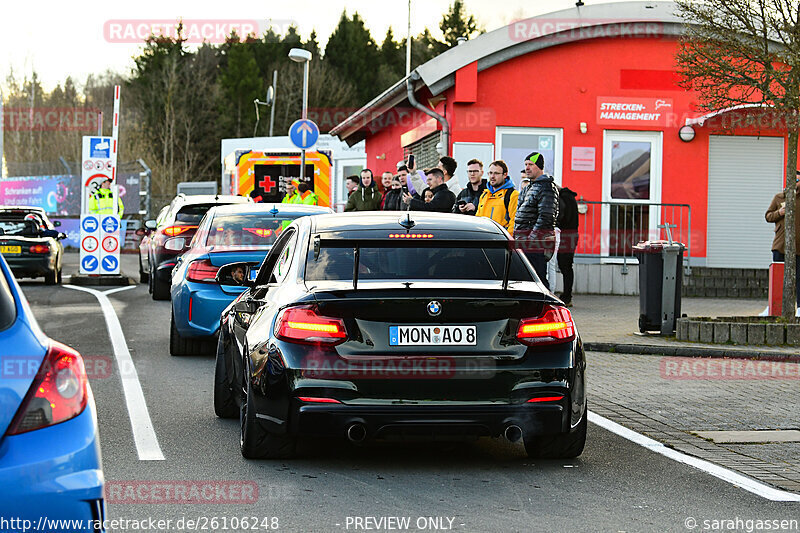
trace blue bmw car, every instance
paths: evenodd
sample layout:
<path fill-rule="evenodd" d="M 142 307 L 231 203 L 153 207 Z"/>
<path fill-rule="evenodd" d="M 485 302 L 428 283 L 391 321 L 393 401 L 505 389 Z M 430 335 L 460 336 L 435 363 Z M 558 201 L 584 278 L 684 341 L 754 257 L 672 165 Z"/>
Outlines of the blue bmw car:
<path fill-rule="evenodd" d="M 297 204 L 264 204 L 218 206 L 210 209 L 202 220 L 188 250 L 180 257 L 172 273 L 171 297 L 172 305 L 170 336 L 170 354 L 174 356 L 213 352 L 216 346 L 216 338 L 220 325 L 220 313 L 246 289 L 241 285 L 220 283 L 216 279 L 219 268 L 230 263 L 245 262 L 254 267 L 260 266 L 275 241 L 291 222 L 300 217 L 333 212 L 330 208 Z"/>
<path fill-rule="evenodd" d="M 80 528 L 73 522 L 70 531 L 97 531 L 93 527 L 105 518 L 105 506 L 103 496 L 104 478 L 102 470 L 96 410 L 81 355 L 76 351 L 45 336 L 39 327 L 5 260 L 0 256 L 0 518 L 17 519 L 16 525 L 7 521 L 9 530 L 32 530 L 36 525 L 45 530 L 57 530 L 54 520 L 82 520 Z M 45 518 L 52 522 L 39 524 L 39 520 Z"/>

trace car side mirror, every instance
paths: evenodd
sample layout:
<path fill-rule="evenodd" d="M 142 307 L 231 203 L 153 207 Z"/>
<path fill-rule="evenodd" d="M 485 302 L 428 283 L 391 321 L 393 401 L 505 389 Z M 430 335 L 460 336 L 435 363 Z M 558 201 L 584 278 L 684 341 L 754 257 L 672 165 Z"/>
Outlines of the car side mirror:
<path fill-rule="evenodd" d="M 164 245 L 165 249 L 172 251 L 181 251 L 185 246 L 186 242 L 185 238 L 181 237 L 176 237 L 167 240 Z"/>
<path fill-rule="evenodd" d="M 57 237 L 58 240 L 63 240 L 67 238 L 67 235 L 63 232 L 59 232 L 58 236 Z"/>
<path fill-rule="evenodd" d="M 53 222 L 53 226 L 56 227 L 60 227 L 61 225 L 61 221 L 56 220 L 54 221 Z"/>
<path fill-rule="evenodd" d="M 154 230 L 157 228 L 157 224 L 155 220 L 149 220 L 144 222 L 144 224 L 146 228 L 150 230 Z"/>
<path fill-rule="evenodd" d="M 244 262 L 238 262 L 225 265 L 218 270 L 215 280 L 221 285 L 252 287 L 255 286 L 254 278 L 257 270 L 251 268 L 249 264 Z"/>

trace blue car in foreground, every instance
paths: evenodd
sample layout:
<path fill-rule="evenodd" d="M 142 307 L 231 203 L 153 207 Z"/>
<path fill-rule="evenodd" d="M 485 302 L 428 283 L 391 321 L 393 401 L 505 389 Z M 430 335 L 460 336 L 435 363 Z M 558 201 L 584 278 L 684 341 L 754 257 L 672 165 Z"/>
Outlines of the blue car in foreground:
<path fill-rule="evenodd" d="M 7 521 L 0 529 L 18 531 L 35 529 L 43 517 L 51 521 L 40 526 L 45 530 L 54 531 L 58 529 L 55 520 L 82 520 L 81 528 L 74 523 L 64 531 L 98 531 L 93 527 L 105 518 L 104 485 L 96 411 L 83 360 L 78 352 L 45 336 L 39 327 L 5 260 L 0 257 L 0 436 L 0 516 Z"/>
<path fill-rule="evenodd" d="M 264 204 L 218 206 L 210 209 L 202 220 L 188 250 L 180 257 L 172 273 L 171 297 L 172 305 L 170 336 L 170 354 L 174 356 L 213 352 L 216 347 L 216 336 L 219 330 L 221 312 L 237 297 L 244 292 L 245 287 L 234 284 L 219 283 L 216 278 L 219 268 L 230 263 L 245 262 L 256 268 L 261 264 L 275 241 L 286 227 L 294 220 L 301 217 L 334 212 L 330 208 L 297 204 Z"/>

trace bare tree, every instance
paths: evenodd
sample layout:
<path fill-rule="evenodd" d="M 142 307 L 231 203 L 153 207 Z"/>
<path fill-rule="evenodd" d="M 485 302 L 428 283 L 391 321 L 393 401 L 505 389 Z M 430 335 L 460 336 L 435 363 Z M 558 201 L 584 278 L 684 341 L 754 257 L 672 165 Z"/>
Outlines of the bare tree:
<path fill-rule="evenodd" d="M 739 106 L 758 106 L 754 112 L 769 113 L 780 118 L 787 130 L 788 152 L 786 171 L 786 191 L 785 224 L 786 228 L 784 285 L 782 315 L 786 319 L 794 318 L 796 309 L 796 281 L 795 277 L 796 249 L 794 226 L 796 222 L 795 206 L 798 141 L 800 126 L 798 119 L 800 108 L 800 6 L 798 0 L 676 0 L 679 14 L 687 23 L 685 36 L 682 40 L 676 59 L 686 87 L 698 91 L 700 107 L 707 110 L 719 110 Z"/>

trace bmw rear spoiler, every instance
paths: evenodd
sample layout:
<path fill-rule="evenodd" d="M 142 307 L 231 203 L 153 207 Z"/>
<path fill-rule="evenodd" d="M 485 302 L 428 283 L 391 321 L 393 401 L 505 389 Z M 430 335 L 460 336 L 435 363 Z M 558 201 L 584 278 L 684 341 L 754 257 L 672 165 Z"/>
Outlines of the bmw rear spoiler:
<path fill-rule="evenodd" d="M 512 254 L 513 243 L 507 240 L 441 239 L 417 238 L 405 237 L 409 234 L 398 233 L 398 239 L 370 239 L 322 238 L 317 234 L 313 240 L 313 251 L 315 261 L 319 258 L 321 248 L 348 248 L 354 250 L 353 288 L 357 290 L 360 252 L 360 248 L 418 248 L 422 247 L 439 248 L 479 248 L 506 249 L 503 272 L 502 289 L 507 291 Z"/>

